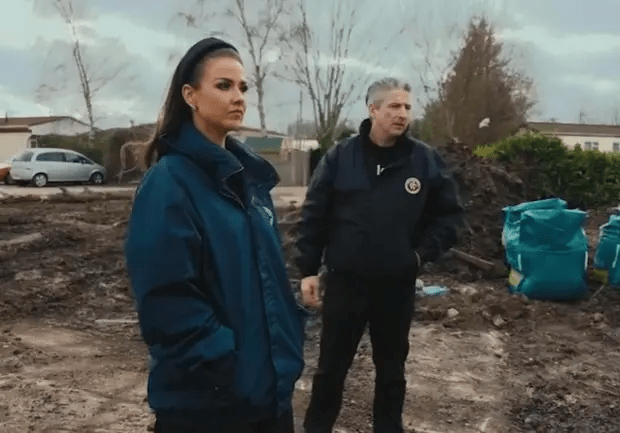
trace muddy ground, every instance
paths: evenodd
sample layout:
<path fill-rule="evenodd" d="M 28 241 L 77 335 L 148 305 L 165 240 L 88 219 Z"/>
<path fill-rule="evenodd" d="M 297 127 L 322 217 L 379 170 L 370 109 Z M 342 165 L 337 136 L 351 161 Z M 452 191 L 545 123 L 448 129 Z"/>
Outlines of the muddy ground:
<path fill-rule="evenodd" d="M 123 262 L 122 241 L 130 206 L 130 199 L 76 203 L 26 202 L 0 205 L 0 433 L 46 432 L 51 433 L 147 432 L 154 420 L 146 404 L 146 351 L 139 334 Z M 559 432 L 599 433 L 620 431 L 620 293 L 593 283 L 587 300 L 576 303 L 553 303 L 532 301 L 508 294 L 504 279 L 464 282 L 447 265 L 433 268 L 420 276 L 428 284 L 445 284 L 450 290 L 448 297 L 418 297 L 416 320 L 411 332 L 411 351 L 407 366 L 409 386 L 404 418 L 408 432 L 426 433 Z M 373 373 L 370 343 L 365 336 L 346 385 L 345 402 L 337 428 L 347 432 L 370 432 Z M 319 322 L 317 318 L 308 325 L 307 367 L 295 397 L 296 414 L 301 417 L 308 401 L 312 374 L 317 362 Z M 601 215 L 588 232 L 594 237 Z"/>

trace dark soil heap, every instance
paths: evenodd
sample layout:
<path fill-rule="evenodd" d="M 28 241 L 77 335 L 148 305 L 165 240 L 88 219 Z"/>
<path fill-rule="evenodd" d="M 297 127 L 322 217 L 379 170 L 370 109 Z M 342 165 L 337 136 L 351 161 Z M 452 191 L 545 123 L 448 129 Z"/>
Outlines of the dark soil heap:
<path fill-rule="evenodd" d="M 514 205 L 527 201 L 525 185 L 518 173 L 512 172 L 505 165 L 489 159 L 475 156 L 467 145 L 459 143 L 448 143 L 436 147 L 446 162 L 453 170 L 454 175 L 459 185 L 463 204 L 466 210 L 466 225 L 459 238 L 459 248 L 469 253 L 487 260 L 501 260 L 503 253 L 503 248 L 501 244 L 502 220 L 502 209 L 507 206 Z"/>

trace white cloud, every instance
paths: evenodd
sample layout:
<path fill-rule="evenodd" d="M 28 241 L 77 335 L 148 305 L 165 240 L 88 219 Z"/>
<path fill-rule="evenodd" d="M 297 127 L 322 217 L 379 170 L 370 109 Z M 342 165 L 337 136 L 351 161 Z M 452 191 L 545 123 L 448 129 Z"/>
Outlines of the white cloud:
<path fill-rule="evenodd" d="M 560 35 L 554 34 L 544 27 L 531 25 L 526 25 L 518 29 L 511 29 L 500 31 L 498 36 L 503 40 L 518 43 L 529 43 L 551 54 L 561 56 L 576 56 L 582 54 L 601 54 L 620 49 L 620 35 L 604 34 L 568 34 Z"/>
<path fill-rule="evenodd" d="M 176 51 L 183 52 L 190 46 L 191 42 L 188 38 L 184 38 L 165 30 L 155 30 L 140 26 L 121 16 L 111 15 L 102 15 L 95 21 L 95 28 L 100 37 L 109 38 L 118 38 L 122 40 L 128 52 L 141 55 L 153 61 L 154 65 L 165 66 L 167 62 L 167 58 L 162 55 L 165 52 L 172 52 Z"/>
<path fill-rule="evenodd" d="M 50 115 L 50 108 L 32 101 L 21 96 L 11 93 L 9 89 L 1 85 L 0 86 L 0 115 L 3 116 L 6 114 L 10 116 L 25 116 L 46 115 Z"/>
<path fill-rule="evenodd" d="M 100 15 L 93 19 L 85 19 L 78 21 L 78 30 L 82 45 L 98 49 L 110 44 L 112 40 L 117 40 L 122 45 L 111 54 L 146 59 L 145 64 L 129 65 L 140 69 L 149 68 L 148 74 L 151 78 L 150 86 L 161 84 L 162 88 L 166 85 L 173 70 L 168 56 L 183 53 L 191 44 L 191 40 L 172 33 L 165 29 L 150 29 L 136 24 L 126 17 L 109 13 Z M 31 2 L 20 0 L 13 2 L 4 13 L 0 15 L 0 50 L 13 51 L 26 51 L 36 47 L 41 47 L 41 41 L 72 41 L 65 23 L 55 15 L 39 16 L 33 13 Z M 7 112 L 11 115 L 16 116 L 60 114 L 73 115 L 76 109 L 83 111 L 83 104 L 77 92 L 69 92 L 63 95 L 56 94 L 50 108 L 41 106 L 32 101 L 32 95 L 18 96 L 10 94 L 6 86 L 0 88 L 0 113 Z M 158 107 L 154 106 L 149 110 L 150 106 L 127 100 L 125 96 L 106 95 L 102 98 L 96 98 L 95 102 L 97 114 L 102 116 L 101 121 L 102 126 L 107 123 L 107 119 L 120 116 L 143 120 L 155 118 Z M 122 63 L 122 59 L 115 59 Z"/>
<path fill-rule="evenodd" d="M 100 99 L 96 100 L 96 104 L 101 114 L 105 114 L 107 116 L 125 116 L 130 117 L 135 116 L 137 112 L 140 112 L 140 108 L 133 99 L 109 98 L 105 99 Z"/>
<path fill-rule="evenodd" d="M 397 76 L 401 77 L 405 75 L 401 68 L 397 67 L 386 67 L 381 65 L 375 64 L 354 58 L 347 58 L 342 60 L 342 62 L 346 67 L 350 68 L 361 69 L 365 73 L 369 75 L 384 76 Z"/>
<path fill-rule="evenodd" d="M 69 40 L 69 34 L 66 27 L 60 19 L 42 18 L 33 14 L 31 2 L 21 1 L 13 1 L 8 5 L 2 7 L 3 12 L 0 16 L 0 48 L 6 48 L 10 50 L 25 50 L 31 48 L 35 43 L 38 36 L 43 36 L 46 40 L 59 38 L 65 40 Z"/>
<path fill-rule="evenodd" d="M 106 87 L 96 98 L 97 114 L 102 116 L 97 126 L 103 126 L 126 118 L 154 120 L 175 63 L 190 45 L 203 35 L 205 31 L 187 29 L 184 24 L 172 29 L 169 18 L 180 8 L 179 3 L 155 1 L 153 6 L 146 0 L 97 1 L 89 4 L 97 10 L 80 21 L 79 31 L 85 46 L 92 47 L 89 53 L 101 53 L 101 59 L 120 62 L 129 58 L 131 73 L 136 76 L 136 87 L 144 88 L 130 101 L 131 88 L 122 85 Z M 472 11 L 485 11 L 493 18 L 504 11 L 507 15 L 512 3 L 505 0 L 444 0 L 433 2 L 397 0 L 388 9 L 377 3 L 365 9 L 371 13 L 359 15 L 363 35 L 354 37 L 349 57 L 345 61 L 351 77 L 392 75 L 405 78 L 417 84 L 419 72 L 424 72 L 426 47 L 416 47 L 413 43 L 431 41 L 429 57 L 432 61 L 432 69 L 425 78 L 432 83 L 442 76 L 442 66 L 462 41 L 445 26 L 467 18 Z M 603 27 L 593 27 L 593 33 L 583 34 L 586 28 L 570 26 L 566 20 L 560 20 L 568 31 L 554 30 L 553 22 L 559 22 L 544 14 L 537 20 L 523 4 L 513 16 L 507 28 L 498 23 L 499 37 L 509 44 L 513 43 L 544 54 L 528 69 L 536 71 L 534 78 L 541 84 L 542 104 L 566 112 L 579 110 L 573 106 L 566 108 L 566 89 L 588 92 L 600 100 L 620 93 L 620 83 L 607 79 L 617 62 L 612 50 L 620 50 L 620 34 L 615 29 L 603 34 Z M 6 0 L 0 15 L 0 63 L 8 65 L 0 76 L 0 117 L 6 111 L 14 115 L 47 115 L 51 110 L 34 102 L 34 92 L 27 96 L 27 86 L 36 87 L 35 69 L 39 63 L 43 64 L 50 42 L 71 40 L 65 24 L 50 9 L 47 14 L 33 13 L 32 0 Z M 299 92 L 299 87 L 270 80 L 268 90 L 268 126 L 284 128 L 291 119 Z M 72 88 L 48 103 L 54 114 L 72 114 L 77 110 L 84 112 L 78 89 Z M 324 18 L 328 0 L 317 0 L 311 9 L 316 15 L 316 28 L 327 32 L 329 24 Z M 364 103 L 356 103 L 349 112 L 355 120 L 365 115 Z M 402 25 L 407 29 L 402 35 L 387 41 L 384 34 Z M 258 116 L 254 105 L 250 105 L 246 122 L 252 125 L 258 125 Z M 586 55 L 589 60 L 600 63 L 605 58 L 605 65 L 585 70 L 582 60 Z M 280 52 L 269 51 L 268 60 L 279 64 Z M 333 61 L 326 52 L 319 60 L 323 66 Z M 304 117 L 310 117 L 309 104 L 304 100 Z M 222 30 L 224 23 L 215 23 L 213 30 Z M 571 13 L 574 18 L 584 19 L 577 10 Z M 373 59 L 389 57 L 393 63 Z M 462 30 L 466 22 L 462 21 L 455 29 Z M 22 72 L 24 65 L 29 65 L 28 73 Z M 255 93 L 250 93 L 251 102 L 255 102 Z M 369 52 L 371 48 L 378 52 L 375 56 Z M 554 69 L 562 71 L 563 75 L 553 73 Z M 14 53 L 24 53 L 21 60 Z M 234 33 L 234 28 L 230 26 L 225 29 Z M 548 116 L 561 116 L 551 111 Z M 355 2 L 350 0 L 344 10 Z"/>
<path fill-rule="evenodd" d="M 78 21 L 78 31 L 83 45 L 100 45 L 103 39 L 120 39 L 130 53 L 142 55 L 152 61 L 154 67 L 169 69 L 166 54 L 175 51 L 183 51 L 189 47 L 190 40 L 164 30 L 155 30 L 137 25 L 123 16 L 110 14 L 101 15 L 93 20 L 84 20 Z M 46 41 L 56 40 L 71 41 L 71 37 L 66 25 L 56 16 L 39 17 L 33 13 L 31 3 L 20 0 L 12 2 L 8 9 L 4 8 L 4 13 L 0 15 L 0 49 L 15 50 L 26 50 L 35 46 L 39 37 Z"/>
<path fill-rule="evenodd" d="M 562 82 L 569 85 L 576 85 L 590 88 L 596 92 L 607 95 L 614 92 L 620 92 L 620 84 L 618 81 L 609 79 L 601 78 L 591 74 L 566 74 L 561 79 Z"/>

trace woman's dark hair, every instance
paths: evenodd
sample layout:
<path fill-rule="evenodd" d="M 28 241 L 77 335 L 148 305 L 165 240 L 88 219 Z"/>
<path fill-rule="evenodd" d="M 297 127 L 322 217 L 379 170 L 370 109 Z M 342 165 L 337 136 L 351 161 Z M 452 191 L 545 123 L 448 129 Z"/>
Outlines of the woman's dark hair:
<path fill-rule="evenodd" d="M 185 101 L 182 94 L 182 89 L 185 83 L 197 88 L 203 75 L 205 64 L 211 59 L 225 57 L 231 57 L 242 63 L 239 53 L 234 46 L 215 38 L 209 38 L 196 43 L 183 57 L 176 68 L 171 81 L 164 104 L 159 115 L 153 135 L 146 142 L 145 163 L 148 168 L 168 152 L 165 138 L 176 136 L 185 122 L 192 120 L 192 110 Z"/>

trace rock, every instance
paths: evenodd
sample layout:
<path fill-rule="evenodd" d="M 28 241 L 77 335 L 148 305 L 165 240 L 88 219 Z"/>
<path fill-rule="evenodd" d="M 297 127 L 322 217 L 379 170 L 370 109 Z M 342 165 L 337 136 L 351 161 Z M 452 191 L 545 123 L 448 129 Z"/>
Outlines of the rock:
<path fill-rule="evenodd" d="M 493 325 L 498 328 L 499 328 L 506 324 L 506 322 L 500 315 L 496 315 L 492 320 Z"/>
<path fill-rule="evenodd" d="M 462 295 L 472 297 L 478 294 L 479 292 L 477 289 L 472 286 L 466 285 L 462 286 L 460 286 L 454 289 L 454 290 Z"/>
<path fill-rule="evenodd" d="M 451 319 L 456 317 L 460 314 L 459 311 L 453 308 L 452 308 L 447 311 L 447 317 Z"/>
<path fill-rule="evenodd" d="M 34 243 L 44 239 L 43 233 L 33 233 L 27 235 L 19 236 L 8 240 L 0 241 L 0 247 L 11 246 L 21 245 Z"/>
<path fill-rule="evenodd" d="M 564 396 L 565 401 L 570 405 L 573 405 L 577 403 L 577 398 L 574 396 L 570 394 L 568 394 Z"/>
<path fill-rule="evenodd" d="M 14 277 L 16 281 L 31 281 L 41 279 L 42 275 L 40 271 L 38 270 L 28 270 L 30 271 L 26 271 L 18 272 Z"/>
<path fill-rule="evenodd" d="M 529 426 L 539 425 L 541 423 L 541 419 L 540 415 L 536 414 L 530 414 L 524 421 L 524 423 Z"/>
<path fill-rule="evenodd" d="M 595 313 L 593 316 L 593 321 L 596 323 L 602 322 L 604 320 L 605 316 L 601 313 Z"/>

